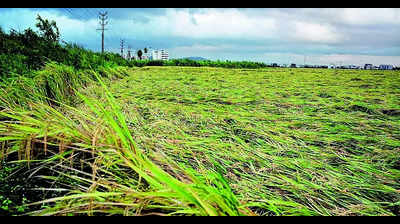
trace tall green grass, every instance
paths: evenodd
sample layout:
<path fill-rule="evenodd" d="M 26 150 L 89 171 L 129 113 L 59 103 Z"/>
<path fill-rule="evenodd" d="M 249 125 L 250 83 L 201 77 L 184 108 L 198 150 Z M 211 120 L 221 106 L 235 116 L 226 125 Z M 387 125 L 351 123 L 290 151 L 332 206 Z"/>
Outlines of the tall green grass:
<path fill-rule="evenodd" d="M 6 107 L 20 106 L 29 107 L 28 103 L 35 102 L 46 102 L 51 105 L 57 105 L 61 102 L 67 105 L 75 105 L 81 101 L 76 94 L 76 90 L 83 88 L 97 80 L 96 75 L 99 75 L 107 80 L 117 79 L 126 75 L 127 68 L 119 66 L 109 67 L 98 67 L 96 71 L 92 69 L 78 70 L 71 66 L 51 62 L 46 64 L 45 69 L 38 71 L 32 71 L 31 75 L 18 76 L 3 80 L 0 84 L 0 106 Z"/>

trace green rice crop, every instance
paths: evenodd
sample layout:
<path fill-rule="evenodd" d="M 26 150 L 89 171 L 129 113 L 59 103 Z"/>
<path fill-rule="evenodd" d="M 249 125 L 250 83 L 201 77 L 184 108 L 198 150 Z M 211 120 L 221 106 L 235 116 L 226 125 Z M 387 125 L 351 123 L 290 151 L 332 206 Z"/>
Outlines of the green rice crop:
<path fill-rule="evenodd" d="M 34 84 L 7 91 L 2 96 L 4 109 L 0 115 L 0 141 L 4 149 L 2 155 L 12 161 L 29 165 L 30 177 L 42 179 L 45 186 L 37 191 L 57 191 L 61 194 L 29 205 L 41 207 L 26 213 L 32 215 L 106 214 L 113 215 L 380 215 L 399 215 L 400 189 L 400 77 L 398 71 L 372 71 L 274 68 L 252 69 L 235 69 L 200 67 L 178 67 L 106 68 L 95 71 L 76 71 L 54 67 L 41 72 L 58 75 L 47 77 L 52 94 L 43 91 L 43 82 L 28 80 Z M 67 78 L 61 74 L 71 74 L 72 80 L 65 82 L 57 82 Z"/>

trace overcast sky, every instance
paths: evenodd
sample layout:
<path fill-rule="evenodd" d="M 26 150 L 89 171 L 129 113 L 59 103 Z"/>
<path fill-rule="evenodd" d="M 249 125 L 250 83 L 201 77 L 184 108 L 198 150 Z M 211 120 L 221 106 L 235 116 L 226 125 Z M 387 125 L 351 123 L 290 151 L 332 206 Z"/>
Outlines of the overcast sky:
<path fill-rule="evenodd" d="M 349 64 L 362 65 L 366 63 L 400 65 L 400 9 L 370 8 L 354 8 L 344 9 L 326 8 L 320 9 L 292 8 L 284 9 L 278 8 L 266 9 L 258 8 L 238 9 L 234 8 L 222 9 L 203 8 L 189 9 L 122 8 L 101 9 L 93 8 L 30 9 L 18 8 L 0 8 L 0 25 L 6 32 L 12 28 L 22 31 L 28 27 L 34 27 L 36 15 L 40 14 L 44 18 L 55 20 L 61 32 L 61 38 L 68 42 L 73 42 L 95 51 L 101 51 L 101 31 L 96 31 L 99 27 L 98 11 L 108 11 L 109 22 L 105 34 L 105 47 L 107 51 L 119 52 L 121 38 L 134 50 L 150 47 L 154 49 L 168 49 L 171 58 L 178 58 L 192 56 L 199 56 L 214 60 L 218 59 L 262 61 L 268 63 L 292 63 L 303 64 L 305 59 L 307 64 Z"/>

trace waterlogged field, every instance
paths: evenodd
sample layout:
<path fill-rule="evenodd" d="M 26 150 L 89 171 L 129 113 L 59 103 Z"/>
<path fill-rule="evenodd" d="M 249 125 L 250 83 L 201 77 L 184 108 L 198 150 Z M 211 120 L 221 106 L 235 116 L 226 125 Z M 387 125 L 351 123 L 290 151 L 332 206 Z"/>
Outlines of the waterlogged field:
<path fill-rule="evenodd" d="M 104 81 L 104 87 L 95 82 L 80 90 L 82 95 L 75 106 L 63 106 L 58 110 L 42 105 L 30 105 L 32 112 L 9 112 L 8 116 L 23 123 L 6 128 L 10 134 L 2 139 L 8 141 L 5 148 L 22 139 L 23 143 L 13 145 L 22 159 L 21 148 L 25 150 L 25 160 L 30 160 L 32 148 L 55 153 L 53 157 L 42 160 L 35 172 L 52 183 L 46 188 L 48 192 L 60 191 L 59 198 L 46 197 L 45 206 L 29 214 L 109 214 L 138 215 L 144 214 L 195 215 L 400 215 L 400 75 L 398 71 L 373 71 L 275 68 L 259 69 L 231 69 L 199 67 L 145 67 L 125 69 L 121 78 Z M 48 167 L 53 173 L 40 174 L 39 168 Z"/>

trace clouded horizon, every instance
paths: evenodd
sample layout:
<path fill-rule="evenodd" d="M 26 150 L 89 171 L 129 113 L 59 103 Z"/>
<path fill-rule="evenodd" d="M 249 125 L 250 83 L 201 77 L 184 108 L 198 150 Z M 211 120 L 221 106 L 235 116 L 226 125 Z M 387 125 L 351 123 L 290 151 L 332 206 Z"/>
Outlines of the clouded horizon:
<path fill-rule="evenodd" d="M 214 60 L 246 60 L 270 63 L 278 63 L 317 64 L 349 64 L 362 65 L 366 63 L 400 65 L 400 9 L 394 8 L 363 8 L 359 9 L 353 8 L 345 9 L 325 8 L 319 9 L 293 8 L 283 9 L 279 8 L 265 9 L 256 8 L 242 9 L 231 8 L 223 9 L 202 8 L 186 9 L 125 8 L 121 9 L 115 8 L 106 9 L 88 8 L 51 8 L 47 9 L 1 8 L 0 13 L 0 25 L 4 31 L 8 31 L 12 28 L 21 31 L 29 27 L 34 27 L 36 15 L 39 14 L 45 18 L 56 21 L 61 33 L 61 38 L 66 41 L 76 43 L 95 51 L 101 51 L 101 32 L 97 30 L 99 26 L 98 12 L 107 10 L 109 21 L 105 33 L 105 49 L 116 53 L 120 52 L 120 39 L 124 39 L 127 47 L 128 45 L 134 50 L 152 47 L 154 49 L 168 49 L 171 58 L 179 58 L 193 56 L 199 56 Z"/>

